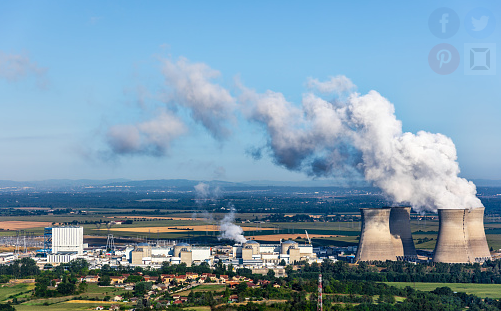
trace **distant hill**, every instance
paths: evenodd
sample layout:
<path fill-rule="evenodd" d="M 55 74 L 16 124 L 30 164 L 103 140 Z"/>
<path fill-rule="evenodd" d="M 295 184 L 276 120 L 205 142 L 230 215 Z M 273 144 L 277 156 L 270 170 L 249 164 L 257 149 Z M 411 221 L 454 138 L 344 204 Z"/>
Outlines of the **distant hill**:
<path fill-rule="evenodd" d="M 481 179 L 472 179 L 472 180 L 476 185 L 478 187 L 501 187 L 501 180 L 497 180 Z"/>

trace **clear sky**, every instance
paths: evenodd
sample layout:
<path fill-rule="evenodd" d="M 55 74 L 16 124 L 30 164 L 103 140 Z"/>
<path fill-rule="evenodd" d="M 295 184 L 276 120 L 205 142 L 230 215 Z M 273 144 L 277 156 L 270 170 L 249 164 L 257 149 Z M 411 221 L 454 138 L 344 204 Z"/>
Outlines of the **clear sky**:
<path fill-rule="evenodd" d="M 235 98 L 234 105 L 240 106 L 236 89 L 240 83 L 260 93 L 270 90 L 282 93 L 289 102 L 300 104 L 308 78 L 323 80 L 339 75 L 349 77 L 362 95 L 374 89 L 394 104 L 396 117 L 402 121 L 404 131 L 415 132 L 422 130 L 447 135 L 455 142 L 463 178 L 501 179 L 501 68 L 493 75 L 465 75 L 464 66 L 464 43 L 493 43 L 498 45 L 497 58 L 501 49 L 501 1 L 387 1 L 383 3 L 371 1 L 117 1 L 0 1 L 0 179 L 21 180 L 93 178 L 167 179 L 174 178 L 239 181 L 254 180 L 306 180 L 307 176 L 276 165 L 267 153 L 258 161 L 249 155 L 249 149 L 265 145 L 268 137 L 260 125 L 247 121 L 242 112 L 236 112 L 233 117 L 223 117 L 228 134 L 220 140 L 200 122 L 205 117 L 194 118 L 187 108 L 177 105 L 163 67 L 166 59 L 175 64 L 182 57 L 190 64 L 202 63 L 220 74 L 212 81 Z M 109 143 L 110 128 L 125 124 L 138 124 L 141 129 L 165 107 L 181 122 L 160 153 L 114 153 Z M 450 75 L 438 75 L 428 65 L 428 53 L 439 42 L 454 45 L 461 56 L 459 67 Z M 447 6 L 457 13 L 461 22 L 458 32 L 452 38 L 439 39 L 430 32 L 427 21 L 434 10 Z M 465 31 L 465 16 L 478 6 L 490 10 L 498 21 L 493 33 L 485 38 L 474 38 Z"/>

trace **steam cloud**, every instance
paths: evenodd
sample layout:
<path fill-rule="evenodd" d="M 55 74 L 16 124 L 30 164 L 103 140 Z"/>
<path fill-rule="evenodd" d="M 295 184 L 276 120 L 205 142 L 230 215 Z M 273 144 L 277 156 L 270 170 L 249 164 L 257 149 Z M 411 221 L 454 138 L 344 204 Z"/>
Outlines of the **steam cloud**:
<path fill-rule="evenodd" d="M 116 125 L 109 128 L 107 135 L 108 143 L 113 152 L 120 154 L 147 154 L 157 156 L 165 155 L 168 150 L 172 140 L 186 133 L 186 128 L 183 122 L 165 111 L 155 118 L 151 120 L 133 125 Z"/>
<path fill-rule="evenodd" d="M 243 230 L 239 225 L 234 224 L 235 218 L 235 210 L 234 206 L 230 203 L 229 208 L 230 206 L 230 213 L 226 215 L 221 221 L 220 226 L 221 235 L 220 239 L 229 239 L 239 243 L 244 243 L 247 241 L 243 235 Z"/>
<path fill-rule="evenodd" d="M 235 209 L 233 204 L 229 203 L 230 213 L 225 215 L 220 224 L 220 229 L 221 235 L 218 239 L 229 239 L 243 244 L 246 240 L 243 235 L 243 230 L 239 225 L 234 224 L 235 218 Z M 201 181 L 200 183 L 194 186 L 195 190 L 195 197 L 198 203 L 209 201 L 215 201 L 222 196 L 221 190 L 218 186 L 215 188 L 211 189 L 210 185 Z M 212 221 L 213 218 L 211 214 L 206 211 L 203 211 L 202 216 L 208 220 Z M 192 218 L 196 220 L 196 213 L 193 213 Z"/>
<path fill-rule="evenodd" d="M 168 91 L 166 102 L 188 111 L 192 119 L 204 126 L 216 140 L 222 141 L 231 134 L 230 123 L 236 119 L 235 113 L 240 112 L 250 120 L 264 126 L 269 137 L 266 148 L 256 148 L 248 151 L 259 159 L 267 149 L 276 163 L 290 170 L 305 172 L 308 176 L 325 177 L 362 178 L 381 189 L 392 202 L 410 204 L 418 213 L 426 210 L 435 211 L 439 208 L 473 208 L 483 206 L 476 196 L 476 186 L 471 182 L 457 176 L 460 172 L 455 145 L 450 138 L 443 135 L 421 131 L 416 134 L 403 132 L 401 122 L 396 118 L 393 104 L 374 90 L 364 95 L 354 92 L 355 86 L 346 76 L 335 76 L 324 82 L 311 78 L 307 80 L 308 91 L 303 94 L 301 105 L 296 105 L 288 101 L 282 93 L 270 91 L 258 93 L 241 85 L 237 107 L 235 98 L 224 88 L 214 81 L 220 74 L 203 63 L 190 63 L 186 58 L 180 58 L 176 61 L 163 60 L 163 71 Z M 169 148 L 171 141 L 186 133 L 186 124 L 175 115 L 165 112 L 155 119 L 134 125 L 117 125 L 109 129 L 107 141 L 113 152 L 119 154 L 137 154 L 164 155 Z M 225 229 L 223 236 L 238 236 L 242 232 L 226 223 Z M 201 185 L 199 190 L 202 194 L 205 189 Z"/>
<path fill-rule="evenodd" d="M 27 56 L 19 54 L 7 54 L 1 51 L 0 52 L 0 77 L 1 77 L 11 82 L 17 81 L 30 75 L 33 75 L 37 78 L 39 86 L 44 87 L 47 82 L 45 76 L 47 69 L 38 66 L 36 62 L 31 61 Z"/>
<path fill-rule="evenodd" d="M 250 106 L 249 118 L 264 125 L 269 135 L 268 146 L 276 162 L 290 170 L 304 171 L 312 176 L 331 176 L 343 171 L 349 174 L 362 174 L 366 180 L 378 187 L 395 203 L 408 203 L 419 212 L 426 210 L 436 211 L 437 208 L 474 208 L 483 206 L 476 196 L 476 188 L 473 183 L 459 177 L 456 149 L 451 139 L 441 134 L 435 134 L 421 131 L 416 134 L 402 132 L 402 122 L 396 119 L 394 105 L 374 90 L 364 96 L 352 91 L 353 85 L 349 79 L 337 76 L 326 83 L 310 79 L 308 84 L 310 91 L 303 95 L 302 106 L 298 107 L 287 101 L 282 94 L 269 91 L 261 95 L 244 88 L 240 99 Z M 335 100 L 328 101 L 315 93 L 338 95 Z"/>
<path fill-rule="evenodd" d="M 190 63 L 186 58 L 180 57 L 176 63 L 168 59 L 163 61 L 163 72 L 167 87 L 171 89 L 170 99 L 179 105 L 187 108 L 191 111 L 191 115 L 194 120 L 201 123 L 211 134 L 216 140 L 222 140 L 228 137 L 231 132 L 227 126 L 228 122 L 233 119 L 233 111 L 235 108 L 235 100 L 226 89 L 217 84 L 210 82 L 220 75 L 219 71 L 214 70 L 202 63 Z"/>

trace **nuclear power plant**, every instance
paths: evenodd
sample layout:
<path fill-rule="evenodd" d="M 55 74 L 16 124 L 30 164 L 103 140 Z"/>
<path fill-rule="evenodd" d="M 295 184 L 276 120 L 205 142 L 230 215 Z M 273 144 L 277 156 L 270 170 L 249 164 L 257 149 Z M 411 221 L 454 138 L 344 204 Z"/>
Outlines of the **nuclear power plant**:
<path fill-rule="evenodd" d="M 410 207 L 386 207 L 384 208 L 361 208 L 362 220 L 362 227 L 359 244 L 355 260 L 358 261 L 366 261 L 407 260 L 418 259 L 412 238 L 410 227 Z"/>
<path fill-rule="evenodd" d="M 386 207 L 382 208 L 361 208 L 362 226 L 359 244 L 355 261 L 417 260 L 417 255 L 412 236 L 410 224 L 410 207 Z M 483 262 L 491 259 L 483 225 L 484 207 L 472 209 L 438 209 L 439 225 L 439 231 L 437 241 L 433 255 L 433 262 L 454 263 L 466 263 Z"/>
<path fill-rule="evenodd" d="M 485 235 L 483 221 L 484 207 L 469 210 L 451 209 L 438 209 L 439 221 L 439 232 L 433 258 L 433 262 L 460 263 L 483 262 L 491 258 Z"/>

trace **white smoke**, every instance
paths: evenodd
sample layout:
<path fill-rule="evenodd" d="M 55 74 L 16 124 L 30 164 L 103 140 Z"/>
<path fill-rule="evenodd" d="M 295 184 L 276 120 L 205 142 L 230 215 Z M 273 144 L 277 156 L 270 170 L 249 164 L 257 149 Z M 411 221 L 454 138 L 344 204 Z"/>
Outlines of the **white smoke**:
<path fill-rule="evenodd" d="M 198 203 L 204 203 L 210 200 L 214 202 L 222 196 L 222 191 L 220 187 L 218 186 L 212 187 L 207 183 L 203 182 L 199 182 L 198 184 L 194 186 L 195 192 L 195 199 L 196 199 Z"/>
<path fill-rule="evenodd" d="M 161 111 L 157 117 L 148 121 L 130 125 L 116 125 L 109 128 L 107 134 L 107 140 L 110 147 L 114 153 L 121 154 L 147 154 L 157 156 L 165 155 L 169 148 L 171 141 L 180 136 L 186 133 L 187 129 L 183 122 L 176 117 L 170 114 L 166 111 Z"/>
<path fill-rule="evenodd" d="M 220 230 L 221 234 L 220 239 L 229 239 L 234 241 L 238 243 L 244 243 L 247 241 L 243 234 L 243 230 L 239 225 L 234 224 L 235 218 L 235 210 L 234 206 L 230 203 L 229 208 L 230 206 L 230 213 L 226 214 L 221 221 L 220 226 Z"/>
<path fill-rule="evenodd" d="M 408 203 L 417 211 L 435 211 L 439 208 L 471 208 L 483 206 L 476 196 L 475 184 L 457 176 L 459 172 L 456 149 L 451 139 L 441 134 L 435 134 L 421 131 L 416 134 L 403 132 L 401 122 L 396 118 L 393 104 L 373 90 L 364 95 L 354 92 L 355 86 L 346 76 L 337 76 L 325 81 L 309 78 L 306 84 L 309 89 L 303 96 L 300 106 L 287 101 L 283 94 L 271 91 L 260 94 L 241 86 L 240 106 L 236 106 L 236 101 L 229 91 L 214 82 L 220 73 L 201 63 L 190 63 L 186 58 L 179 58 L 176 62 L 163 60 L 163 71 L 168 91 L 166 102 L 189 111 L 193 120 L 203 125 L 217 141 L 222 141 L 231 134 L 229 124 L 236 119 L 235 114 L 239 108 L 247 118 L 264 126 L 269 137 L 267 147 L 276 163 L 290 170 L 302 171 L 311 176 L 336 177 L 356 179 L 363 178 L 379 188 L 395 203 Z M 134 125 L 113 126 L 108 132 L 108 143 L 114 153 L 164 155 L 173 140 L 186 132 L 183 122 L 175 116 L 166 113 L 155 119 Z M 251 152 L 255 157 L 261 157 L 262 149 L 256 149 Z"/>
<path fill-rule="evenodd" d="M 227 125 L 228 122 L 234 120 L 233 111 L 236 109 L 235 100 L 226 89 L 212 82 L 220 73 L 203 63 L 191 63 L 185 58 L 181 57 L 175 63 L 169 59 L 163 60 L 163 72 L 168 90 L 171 91 L 169 100 L 180 106 L 187 108 L 191 111 L 191 115 L 194 120 L 201 123 L 212 135 L 215 139 L 222 140 L 228 137 L 231 132 Z"/>
<path fill-rule="evenodd" d="M 441 134 L 435 134 L 422 131 L 416 134 L 403 133 L 401 122 L 396 118 L 393 104 L 373 90 L 364 96 L 354 92 L 348 93 L 354 86 L 348 78 L 339 76 L 327 82 L 309 79 L 310 91 L 303 95 L 302 106 L 298 107 L 287 101 L 281 93 L 268 91 L 262 95 L 244 88 L 240 99 L 247 104 L 249 118 L 265 126 L 269 135 L 269 147 L 276 162 L 289 169 L 302 171 L 315 176 L 332 176 L 341 173 L 351 175 L 362 174 L 366 180 L 381 188 L 388 197 L 396 203 L 408 203 L 417 211 L 429 210 L 434 212 L 438 208 L 473 208 L 483 206 L 476 196 L 475 184 L 457 176 L 460 172 L 455 147 L 451 139 Z M 330 101 L 318 96 L 316 92 L 336 94 L 338 98 Z"/>
<path fill-rule="evenodd" d="M 0 52 L 0 78 L 3 78 L 10 82 L 14 82 L 29 76 L 36 76 L 39 87 L 44 87 L 47 83 L 46 76 L 47 68 L 39 67 L 37 63 L 31 60 L 28 56 L 20 54 L 7 54 L 1 51 Z"/>

